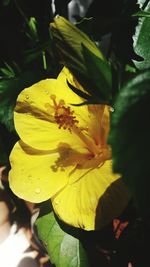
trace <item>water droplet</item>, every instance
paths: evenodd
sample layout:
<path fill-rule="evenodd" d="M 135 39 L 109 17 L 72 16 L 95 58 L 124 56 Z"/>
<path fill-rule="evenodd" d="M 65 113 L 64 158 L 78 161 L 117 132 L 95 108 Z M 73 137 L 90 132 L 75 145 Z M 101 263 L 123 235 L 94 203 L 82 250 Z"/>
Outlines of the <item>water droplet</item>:
<path fill-rule="evenodd" d="M 55 200 L 55 205 L 58 205 L 60 202 L 60 200 Z"/>
<path fill-rule="evenodd" d="M 26 99 L 29 99 L 29 95 L 26 95 Z"/>
<path fill-rule="evenodd" d="M 76 190 L 77 188 L 77 186 L 72 186 L 74 187 L 72 188 Z"/>
<path fill-rule="evenodd" d="M 48 90 L 45 90 L 45 92 L 48 96 L 49 93 Z"/>
<path fill-rule="evenodd" d="M 42 191 L 41 190 L 40 188 L 36 188 L 35 191 L 36 194 L 38 194 Z"/>

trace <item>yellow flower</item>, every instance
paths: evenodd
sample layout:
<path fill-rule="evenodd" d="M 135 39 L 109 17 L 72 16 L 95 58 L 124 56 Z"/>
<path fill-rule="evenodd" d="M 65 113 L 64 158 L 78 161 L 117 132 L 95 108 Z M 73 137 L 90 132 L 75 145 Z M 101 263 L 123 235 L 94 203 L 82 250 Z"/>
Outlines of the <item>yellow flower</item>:
<path fill-rule="evenodd" d="M 22 91 L 18 97 L 14 117 L 15 126 L 21 140 L 14 147 L 10 156 L 11 170 L 9 174 L 10 187 L 15 194 L 21 198 L 33 202 L 41 202 L 51 198 L 53 207 L 57 215 L 65 222 L 76 227 L 80 227 L 89 230 L 100 228 L 104 226 L 121 213 L 128 203 L 130 196 L 125 186 L 119 176 L 112 173 L 111 151 L 107 143 L 107 137 L 109 130 L 109 107 L 102 105 L 84 105 L 79 107 L 71 105 L 79 103 L 83 101 L 80 97 L 71 91 L 66 82 L 66 77 L 72 85 L 77 86 L 77 83 L 69 71 L 64 68 L 57 79 L 49 79 L 43 80 Z"/>

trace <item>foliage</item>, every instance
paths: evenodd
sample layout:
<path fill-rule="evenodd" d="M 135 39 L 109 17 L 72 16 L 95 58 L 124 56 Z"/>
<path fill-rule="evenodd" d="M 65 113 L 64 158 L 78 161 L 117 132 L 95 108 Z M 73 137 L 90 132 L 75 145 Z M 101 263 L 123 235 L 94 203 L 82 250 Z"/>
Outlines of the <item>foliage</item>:
<path fill-rule="evenodd" d="M 109 141 L 112 146 L 113 158 L 113 163 L 114 171 L 122 174 L 125 181 L 128 185 L 131 190 L 136 201 L 142 212 L 143 213 L 149 214 L 149 208 L 146 203 L 149 203 L 149 175 L 150 171 L 149 166 L 149 159 L 148 152 L 150 148 L 149 135 L 150 134 L 149 129 L 150 131 L 149 125 L 147 119 L 148 114 L 150 114 L 149 106 L 150 92 L 150 71 L 148 70 L 144 72 L 137 75 L 132 79 L 123 87 L 115 102 L 114 107 L 115 112 L 112 115 L 110 136 L 109 137 Z M 141 158 L 144 156 L 144 159 Z"/>
<path fill-rule="evenodd" d="M 57 221 L 51 207 L 50 202 L 45 202 L 41 208 L 40 211 L 40 215 L 37 220 L 36 223 L 39 238 L 42 240 L 50 256 L 51 261 L 57 266 L 60 267 L 73 267 L 75 266 L 88 267 L 88 263 L 86 254 L 84 249 L 80 241 L 72 235 L 67 233 L 67 231 L 64 231 Z"/>
<path fill-rule="evenodd" d="M 150 36 L 149 30 L 150 24 L 150 12 L 149 14 L 150 8 L 150 2 L 148 2 L 145 8 L 141 11 L 142 13 L 142 14 L 140 13 L 137 15 L 142 17 L 139 18 L 139 22 L 137 26 L 135 31 L 135 35 L 133 37 L 134 42 L 133 45 L 135 53 L 141 58 L 137 61 L 138 60 L 134 60 L 134 63 L 137 68 L 141 70 L 145 69 L 150 67 L 150 48 L 149 50 Z M 143 11 L 144 12 L 146 13 L 143 14 Z"/>

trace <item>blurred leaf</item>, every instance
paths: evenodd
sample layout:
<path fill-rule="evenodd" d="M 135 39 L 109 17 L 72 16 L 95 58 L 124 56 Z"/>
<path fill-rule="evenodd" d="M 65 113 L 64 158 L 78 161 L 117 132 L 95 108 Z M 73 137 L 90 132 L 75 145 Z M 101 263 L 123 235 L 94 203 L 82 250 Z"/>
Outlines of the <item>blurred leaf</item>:
<path fill-rule="evenodd" d="M 9 4 L 11 0 L 2 0 L 3 5 L 5 6 L 9 5 Z"/>
<path fill-rule="evenodd" d="M 37 59 L 41 57 L 42 59 L 42 52 L 48 50 L 48 49 L 52 49 L 51 39 L 49 39 L 49 40 L 41 44 L 37 44 L 36 47 L 35 47 L 31 49 L 25 50 L 23 53 L 23 60 L 24 64 L 28 64 Z"/>
<path fill-rule="evenodd" d="M 30 17 L 28 21 L 27 22 L 28 27 L 28 31 L 26 31 L 27 36 L 32 39 L 36 42 L 40 41 L 39 40 L 37 28 L 37 21 L 36 21 L 35 17 Z"/>
<path fill-rule="evenodd" d="M 136 73 L 137 69 L 136 68 L 132 66 L 127 64 L 126 66 L 125 64 L 125 71 L 128 72 L 132 73 Z"/>
<path fill-rule="evenodd" d="M 149 0 L 137 0 L 137 2 L 140 8 L 142 8 L 147 4 Z"/>
<path fill-rule="evenodd" d="M 40 215 L 36 221 L 37 230 L 39 238 L 40 238 L 45 246 L 50 257 L 50 261 L 56 265 L 56 267 L 89 267 L 88 263 L 86 253 L 79 240 L 66 232 L 63 231 L 57 221 L 55 217 L 51 207 L 50 202 L 46 202 L 41 208 L 41 210 Z"/>
<path fill-rule="evenodd" d="M 111 124 L 110 132 L 108 141 L 112 147 L 113 167 L 114 172 L 119 173 L 123 176 L 124 180 L 130 189 L 142 213 L 150 213 L 150 206 L 146 204 L 148 204 L 150 200 L 149 187 L 150 189 L 150 166 L 149 162 L 150 140 L 150 122 L 149 118 L 150 110 L 150 69 L 147 72 L 139 74 L 131 80 L 121 89 L 114 106 L 114 112 L 112 113 Z"/>
<path fill-rule="evenodd" d="M 142 17 L 144 18 L 139 18 L 139 20 L 138 24 L 136 28 L 135 34 L 133 37 L 134 42 L 133 45 L 134 50 L 137 55 L 141 57 L 141 58 L 139 61 L 135 60 L 133 60 L 134 63 L 137 68 L 142 70 L 150 67 L 150 21 L 149 17 Z M 144 12 L 150 12 L 150 2 L 149 2 L 144 10 Z"/>
<path fill-rule="evenodd" d="M 2 74 L 3 77 L 3 75 L 7 78 L 14 78 L 15 76 L 15 72 L 11 66 L 6 62 L 5 63 L 5 67 L 0 68 L 0 70 Z"/>

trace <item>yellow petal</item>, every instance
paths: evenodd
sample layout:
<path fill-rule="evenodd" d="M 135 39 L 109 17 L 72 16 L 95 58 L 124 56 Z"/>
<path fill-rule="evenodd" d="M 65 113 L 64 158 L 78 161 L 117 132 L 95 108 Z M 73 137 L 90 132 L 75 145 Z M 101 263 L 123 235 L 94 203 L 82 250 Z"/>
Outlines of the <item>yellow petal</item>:
<path fill-rule="evenodd" d="M 105 162 L 101 168 L 97 168 L 86 172 L 82 177 L 82 178 L 73 183 L 69 183 L 58 195 L 52 198 L 52 202 L 54 210 L 61 220 L 73 226 L 89 230 L 99 229 L 105 226 L 109 223 L 121 213 L 128 203 L 130 196 L 128 191 L 126 187 L 118 176 L 113 174 L 111 168 L 112 163 L 110 160 Z M 74 171 L 74 176 L 76 175 Z"/>
<path fill-rule="evenodd" d="M 39 151 L 27 146 L 21 142 L 17 142 L 11 153 L 10 158 L 11 169 L 9 173 L 9 181 L 11 190 L 19 197 L 26 200 L 37 203 L 48 199 L 55 194 L 59 192 L 68 182 L 68 173 L 72 167 L 64 168 L 59 168 L 56 164 L 58 159 L 60 155 L 57 153 L 46 153 L 42 151 Z"/>
<path fill-rule="evenodd" d="M 82 102 L 79 96 L 73 93 L 66 83 L 53 79 L 47 79 L 37 83 L 30 87 L 22 91 L 18 97 L 16 106 L 14 116 L 15 127 L 21 139 L 27 144 L 37 149 L 43 149 L 47 150 L 54 149 L 58 146 L 61 141 L 67 140 L 67 143 L 76 148 L 76 144 L 81 147 L 82 143 L 81 140 L 75 135 L 67 130 L 62 129 L 64 128 L 59 129 L 59 125 L 55 122 L 54 115 L 51 110 L 53 103 L 51 97 L 52 95 L 56 95 L 56 99 L 58 102 L 62 99 L 64 100 L 66 105 L 69 106 L 70 103 L 77 103 Z M 75 116 L 79 122 L 79 126 L 84 128 L 87 124 L 86 117 L 88 117 L 88 111 L 87 107 L 74 107 L 70 106 L 72 111 L 73 109 Z"/>
<path fill-rule="evenodd" d="M 79 83 L 73 75 L 68 68 L 64 67 L 63 68 L 59 74 L 57 78 L 57 80 L 59 80 L 61 82 L 67 83 L 65 82 L 67 81 L 72 85 L 78 89 L 86 93 L 87 95 L 88 93 Z"/>

